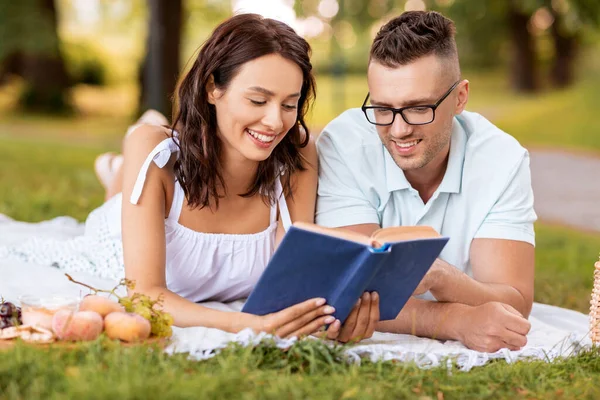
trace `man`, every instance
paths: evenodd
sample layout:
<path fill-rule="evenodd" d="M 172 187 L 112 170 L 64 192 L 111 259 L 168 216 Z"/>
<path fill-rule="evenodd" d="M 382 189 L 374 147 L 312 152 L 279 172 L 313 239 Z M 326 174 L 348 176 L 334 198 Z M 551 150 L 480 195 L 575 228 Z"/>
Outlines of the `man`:
<path fill-rule="evenodd" d="M 452 21 L 435 12 L 406 12 L 386 24 L 378 33 L 371 48 L 367 76 L 369 92 L 361 109 L 349 109 L 329 124 L 320 135 L 317 143 L 320 165 L 316 222 L 320 225 L 347 229 L 369 235 L 380 227 L 404 225 L 430 225 L 450 240 L 419 286 L 410 300 L 395 320 L 378 322 L 377 330 L 459 341 L 475 350 L 493 352 L 501 348 L 516 350 L 525 345 L 530 325 L 527 319 L 532 307 L 534 271 L 534 213 L 528 153 L 514 138 L 498 129 L 480 115 L 464 111 L 469 95 L 469 82 L 461 77 Z M 364 296 L 360 312 L 364 318 L 368 313 Z"/>

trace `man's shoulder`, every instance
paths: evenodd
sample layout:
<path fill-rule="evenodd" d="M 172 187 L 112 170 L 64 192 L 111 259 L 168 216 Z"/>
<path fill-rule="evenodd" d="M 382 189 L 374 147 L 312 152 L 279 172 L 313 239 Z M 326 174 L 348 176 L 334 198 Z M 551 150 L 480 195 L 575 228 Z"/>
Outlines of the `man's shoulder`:
<path fill-rule="evenodd" d="M 350 152 L 370 147 L 374 147 L 380 150 L 382 144 L 377 134 L 375 127 L 366 120 L 360 108 L 353 108 L 345 111 L 326 125 L 317 140 L 317 147 L 324 140 L 332 142 L 336 146 L 338 151 L 345 152 Z"/>
<path fill-rule="evenodd" d="M 482 115 L 474 112 L 465 111 L 457 116 L 458 123 L 461 125 L 467 137 L 467 142 L 465 152 L 465 161 L 469 161 L 479 164 L 489 164 L 493 165 L 502 164 L 512 164 L 520 162 L 527 153 L 527 151 L 518 141 L 518 140 L 492 123 Z"/>

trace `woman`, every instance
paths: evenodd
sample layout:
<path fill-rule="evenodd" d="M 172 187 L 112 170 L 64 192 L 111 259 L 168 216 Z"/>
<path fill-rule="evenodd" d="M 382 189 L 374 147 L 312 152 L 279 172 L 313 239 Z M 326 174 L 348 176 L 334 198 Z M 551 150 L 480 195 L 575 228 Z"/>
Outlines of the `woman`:
<path fill-rule="evenodd" d="M 122 276 L 123 262 L 126 277 L 136 282 L 135 290 L 155 297 L 163 295 L 165 309 L 173 315 L 176 326 L 206 326 L 233 332 L 246 328 L 288 336 L 311 334 L 330 324 L 326 337 L 344 341 L 372 335 L 379 311 L 376 301 L 355 308 L 344 327 L 331 314 L 335 311 L 321 299 L 312 299 L 274 314 L 262 316 L 213 310 L 196 303 L 208 300 L 229 301 L 248 296 L 286 230 L 293 221 L 313 221 L 317 186 L 317 159 L 315 146 L 309 135 L 304 119 L 314 94 L 308 43 L 285 24 L 250 14 L 241 14 L 220 24 L 202 47 L 191 69 L 180 82 L 176 95 L 175 118 L 172 129 L 157 125 L 142 124 L 131 130 L 124 141 L 123 160 L 109 163 L 116 166 L 118 177 L 109 192 L 120 192 L 91 214 L 86 222 L 86 243 L 77 244 L 84 248 L 92 243 L 96 248 L 87 252 L 96 273 L 116 278 Z M 64 261 L 59 267 L 69 269 L 69 262 Z"/>

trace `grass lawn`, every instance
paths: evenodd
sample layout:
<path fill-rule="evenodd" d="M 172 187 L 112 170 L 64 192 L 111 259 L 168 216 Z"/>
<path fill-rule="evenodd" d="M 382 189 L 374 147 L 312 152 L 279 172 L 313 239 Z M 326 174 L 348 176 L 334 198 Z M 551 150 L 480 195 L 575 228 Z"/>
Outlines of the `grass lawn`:
<path fill-rule="evenodd" d="M 600 361 L 597 349 L 551 365 L 541 362 L 509 364 L 495 362 L 467 373 L 443 368 L 423 371 L 410 364 L 388 363 L 349 365 L 339 360 L 339 350 L 326 348 L 318 342 L 301 342 L 284 353 L 265 344 L 254 349 L 232 347 L 211 360 L 200 362 L 188 361 L 183 355 L 169 356 L 147 347 L 125 348 L 103 340 L 68 350 L 58 348 L 40 349 L 20 345 L 9 351 L 0 352 L 0 399 L 127 398 L 137 399 L 156 398 L 241 398 L 245 399 L 284 398 L 362 399 L 369 398 L 477 399 L 482 398 L 600 398 L 600 387 L 597 383 Z M 103 103 L 102 112 L 70 119 L 55 119 L 6 113 L 0 117 L 0 212 L 19 220 L 38 221 L 61 215 L 71 215 L 83 221 L 91 209 L 101 204 L 103 192 L 92 171 L 93 159 L 99 152 L 118 149 L 120 139 L 129 121 L 128 96 L 133 96 L 131 88 L 120 92 L 88 93 L 81 97 L 91 109 Z M 593 77 L 566 91 L 548 93 L 536 98 L 517 97 L 502 89 L 502 84 L 490 76 L 472 79 L 472 109 L 479 110 L 527 144 L 600 150 L 599 121 L 592 121 L 600 80 Z M 593 264 L 600 250 L 600 235 L 537 223 L 537 239 L 535 300 L 587 312 L 593 276 Z M 320 100 L 311 118 L 312 125 L 321 128 L 336 112 L 324 105 L 332 96 L 332 81 L 320 80 Z M 347 95 L 361 103 L 364 91 L 357 77 L 348 77 Z M 124 96 L 111 107 L 106 107 L 106 97 Z M 0 93 L 0 110 L 5 100 Z"/>

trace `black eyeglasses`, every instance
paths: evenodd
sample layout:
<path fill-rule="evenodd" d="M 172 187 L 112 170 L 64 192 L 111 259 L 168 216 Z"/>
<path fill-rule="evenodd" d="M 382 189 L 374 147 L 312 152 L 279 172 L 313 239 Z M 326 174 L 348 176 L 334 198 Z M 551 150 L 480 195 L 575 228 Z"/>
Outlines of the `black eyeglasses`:
<path fill-rule="evenodd" d="M 379 106 L 366 106 L 370 93 L 368 93 L 361 108 L 367 119 L 372 124 L 380 126 L 388 126 L 393 124 L 396 114 L 400 114 L 406 123 L 412 125 L 424 125 L 433 122 L 435 118 L 435 111 L 438 107 L 450 94 L 458 85 L 460 80 L 453 84 L 447 92 L 433 105 L 423 105 L 398 108 Z"/>

